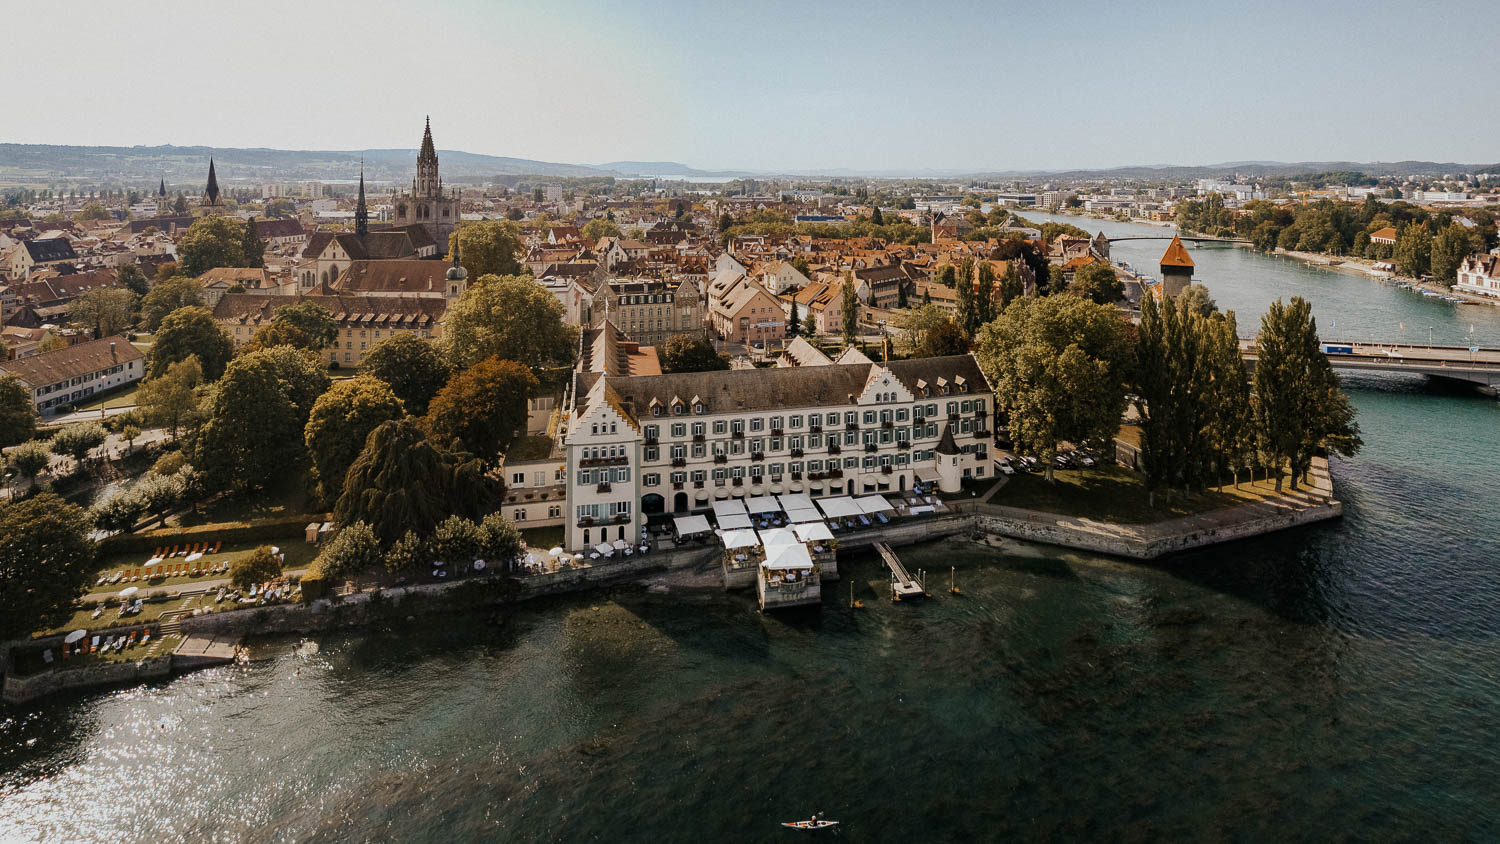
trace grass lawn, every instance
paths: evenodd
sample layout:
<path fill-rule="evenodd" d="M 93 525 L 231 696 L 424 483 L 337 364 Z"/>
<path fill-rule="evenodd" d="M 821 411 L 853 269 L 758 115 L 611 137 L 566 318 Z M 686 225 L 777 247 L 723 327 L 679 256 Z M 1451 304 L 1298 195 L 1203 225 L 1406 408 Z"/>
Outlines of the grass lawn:
<path fill-rule="evenodd" d="M 305 469 L 299 465 L 289 468 L 283 476 L 261 491 L 230 496 L 200 508 L 198 513 L 188 512 L 178 519 L 168 520 L 186 526 L 214 523 L 244 523 L 314 512 L 304 486 Z M 315 520 L 310 516 L 308 521 Z"/>
<path fill-rule="evenodd" d="M 548 549 L 562 545 L 564 541 L 565 527 L 557 526 L 522 529 L 520 533 L 527 546 L 534 549 Z"/>
<path fill-rule="evenodd" d="M 54 649 L 54 661 L 49 665 L 43 660 L 40 650 L 18 650 L 15 667 L 18 674 L 29 675 L 52 669 L 74 669 L 106 664 L 129 662 L 145 658 L 150 655 L 153 648 L 157 648 L 157 656 L 169 654 L 181 643 L 181 634 L 171 634 L 158 649 L 159 637 L 154 635 L 150 641 L 142 644 L 137 637 L 137 644 L 122 650 L 111 650 L 107 655 L 99 652 L 80 653 L 63 660 L 58 650 Z M 102 629 L 99 633 L 102 645 L 107 640 L 108 634 Z"/>
<path fill-rule="evenodd" d="M 183 609 L 189 610 L 205 604 L 212 605 L 212 595 L 193 596 L 184 606 L 183 597 L 174 597 L 162 602 L 144 603 L 140 614 L 120 617 L 120 602 L 111 602 L 97 618 L 93 618 L 94 609 L 83 609 L 78 611 L 64 624 L 33 634 L 34 637 L 53 635 L 77 629 L 87 629 L 93 633 L 102 633 L 109 627 L 120 627 L 157 621 L 163 613 Z"/>
<path fill-rule="evenodd" d="M 1112 465 L 1085 470 L 1072 469 L 1056 471 L 1053 482 L 1048 483 L 1042 474 L 1017 473 L 991 498 L 990 503 L 1121 523 L 1144 523 L 1205 512 L 1275 496 L 1274 483 L 1269 481 L 1243 482 L 1238 490 L 1231 484 L 1187 497 L 1178 493 L 1169 497 L 1159 492 L 1156 507 L 1151 508 L 1143 477 L 1121 466 Z"/>
<path fill-rule="evenodd" d="M 107 395 L 76 404 L 76 410 L 81 411 L 98 410 L 102 408 L 112 408 L 128 406 L 133 406 L 136 402 L 135 398 L 140 382 L 137 381 L 120 390 L 112 392 Z"/>
<path fill-rule="evenodd" d="M 196 562 L 201 565 L 206 563 L 211 569 L 215 564 L 229 563 L 248 555 L 261 544 L 270 544 L 280 548 L 285 555 L 283 569 L 288 570 L 305 568 L 317 554 L 317 548 L 299 539 L 260 543 L 225 546 L 218 554 L 208 555 Z M 142 592 L 148 593 L 154 589 L 209 580 L 226 579 L 228 574 L 193 576 L 189 574 L 128 582 L 122 581 L 115 584 L 89 585 L 88 592 L 116 592 L 132 585 L 139 586 Z M 134 554 L 111 557 L 99 568 L 99 575 L 119 571 L 145 570 L 144 563 L 149 555 Z M 181 557 L 175 557 L 153 568 L 180 566 L 186 561 Z"/>

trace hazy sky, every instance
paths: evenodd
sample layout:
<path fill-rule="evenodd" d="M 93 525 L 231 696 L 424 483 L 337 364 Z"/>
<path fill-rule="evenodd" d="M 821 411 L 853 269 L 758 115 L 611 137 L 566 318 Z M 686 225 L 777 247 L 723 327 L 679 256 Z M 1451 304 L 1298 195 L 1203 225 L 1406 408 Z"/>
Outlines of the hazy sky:
<path fill-rule="evenodd" d="M 668 159 L 703 168 L 1012 169 L 1263 160 L 1429 160 L 1487 163 L 1500 159 L 1500 50 L 1495 49 L 1497 11 L 1491 2 L 1127 2 L 739 2 L 658 0 L 654 2 L 277 2 L 50 2 L 0 0 L 7 88 L 30 106 L 6 110 L 0 141 L 69 144 L 162 144 L 321 149 L 416 147 L 428 112 L 439 148 L 574 163 Z"/>

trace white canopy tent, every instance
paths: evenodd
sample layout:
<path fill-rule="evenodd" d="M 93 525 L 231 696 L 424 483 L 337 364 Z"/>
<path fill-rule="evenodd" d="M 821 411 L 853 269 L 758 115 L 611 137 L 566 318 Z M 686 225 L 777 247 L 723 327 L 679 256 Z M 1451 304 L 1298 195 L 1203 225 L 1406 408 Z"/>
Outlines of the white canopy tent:
<path fill-rule="evenodd" d="M 705 516 L 699 515 L 690 515 L 674 517 L 674 523 L 679 536 L 685 536 L 710 532 L 712 529 Z"/>
<path fill-rule="evenodd" d="M 807 494 L 800 493 L 780 495 L 778 499 L 783 510 L 789 513 L 794 510 L 800 510 L 813 509 L 815 505 Z"/>
<path fill-rule="evenodd" d="M 599 543 L 594 546 L 594 551 L 605 556 L 610 555 L 614 549 L 609 543 Z"/>
<path fill-rule="evenodd" d="M 854 499 L 848 496 L 839 496 L 819 500 L 818 505 L 825 515 L 830 518 L 846 518 L 858 516 L 863 512 Z"/>
<path fill-rule="evenodd" d="M 798 544 L 800 541 L 791 529 L 781 528 L 764 529 L 759 532 L 760 541 L 769 551 L 771 548 L 789 544 Z"/>
<path fill-rule="evenodd" d="M 752 527 L 752 521 L 748 515 L 740 514 L 732 514 L 717 518 L 720 529 L 729 530 L 747 529 Z"/>
<path fill-rule="evenodd" d="M 722 539 L 725 547 L 731 550 L 759 545 L 760 541 L 754 530 L 736 530 L 734 531 L 727 531 L 723 534 Z"/>
<path fill-rule="evenodd" d="M 824 523 L 820 522 L 794 525 L 793 530 L 797 538 L 802 542 L 827 541 L 833 539 L 833 534 Z"/>
<path fill-rule="evenodd" d="M 883 512 L 888 513 L 895 512 L 895 508 L 882 496 L 878 495 L 872 495 L 859 498 L 856 503 L 858 504 L 862 513 L 872 515 L 878 512 Z"/>
<path fill-rule="evenodd" d="M 745 503 L 746 510 L 753 515 L 767 513 L 780 512 L 782 508 L 774 496 L 758 496 L 750 499 Z"/>
<path fill-rule="evenodd" d="M 800 543 L 785 545 L 767 549 L 767 560 L 761 565 L 765 568 L 776 570 L 809 569 L 813 566 L 810 554 L 806 546 Z"/>
<path fill-rule="evenodd" d="M 735 515 L 745 515 L 746 511 L 743 502 L 737 499 L 722 500 L 715 501 L 713 505 L 713 511 L 716 517 L 721 520 L 726 516 Z"/>
<path fill-rule="evenodd" d="M 821 522 L 823 518 L 822 514 L 814 507 L 804 509 L 788 510 L 787 513 L 788 520 L 793 523 L 798 523 Z"/>

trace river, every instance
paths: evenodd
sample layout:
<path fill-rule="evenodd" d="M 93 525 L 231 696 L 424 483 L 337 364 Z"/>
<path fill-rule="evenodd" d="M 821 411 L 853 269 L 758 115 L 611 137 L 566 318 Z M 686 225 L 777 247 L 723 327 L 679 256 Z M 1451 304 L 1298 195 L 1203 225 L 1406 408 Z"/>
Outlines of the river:
<path fill-rule="evenodd" d="M 1343 520 L 1144 566 L 1013 542 L 994 549 L 947 544 L 902 552 L 910 566 L 956 572 L 963 593 L 908 607 L 880 599 L 884 576 L 873 560 L 855 558 L 819 612 L 763 617 L 748 594 L 657 595 L 630 588 L 521 606 L 499 627 L 465 616 L 425 620 L 421 631 L 375 630 L 256 642 L 252 665 L 206 671 L 147 686 L 49 699 L 0 719 L 0 841 L 284 840 L 779 841 L 779 822 L 826 811 L 853 840 L 1164 839 L 1275 840 L 1493 840 L 1500 835 L 1500 529 L 1490 515 L 1500 454 L 1500 403 L 1397 375 L 1348 380 L 1366 440 L 1366 451 L 1333 467 Z M 1500 324 L 1487 308 L 1453 308 L 1370 281 L 1224 246 L 1194 250 L 1201 280 L 1248 325 L 1275 296 L 1308 296 L 1322 324 L 1377 332 L 1431 326 L 1439 342 L 1463 342 L 1471 314 L 1481 343 L 1500 346 Z M 1134 242 L 1114 254 L 1150 266 L 1164 242 Z M 850 582 L 867 607 L 847 608 Z"/>

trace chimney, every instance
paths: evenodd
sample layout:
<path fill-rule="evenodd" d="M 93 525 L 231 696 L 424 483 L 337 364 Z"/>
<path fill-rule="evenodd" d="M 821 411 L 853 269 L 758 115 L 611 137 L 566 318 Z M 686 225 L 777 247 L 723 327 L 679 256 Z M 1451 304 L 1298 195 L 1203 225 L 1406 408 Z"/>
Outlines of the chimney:
<path fill-rule="evenodd" d="M 116 342 L 112 340 L 109 344 L 111 359 L 115 361 L 118 361 L 116 350 Z"/>

